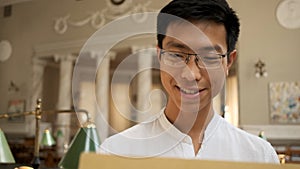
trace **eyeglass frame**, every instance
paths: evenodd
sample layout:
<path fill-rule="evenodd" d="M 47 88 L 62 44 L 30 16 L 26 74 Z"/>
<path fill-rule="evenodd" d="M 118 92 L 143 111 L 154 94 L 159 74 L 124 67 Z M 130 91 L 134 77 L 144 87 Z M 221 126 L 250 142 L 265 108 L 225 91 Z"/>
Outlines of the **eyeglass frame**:
<path fill-rule="evenodd" d="M 172 53 L 181 54 L 185 56 L 185 58 L 183 60 L 185 64 L 188 64 L 190 60 L 191 56 L 195 56 L 195 62 L 199 69 L 200 68 L 215 68 L 217 67 L 212 67 L 202 66 L 199 61 L 202 60 L 203 63 L 203 59 L 201 59 L 201 55 L 203 54 L 196 54 L 198 53 L 194 54 L 188 53 L 176 51 L 171 51 L 164 49 L 160 48 L 159 58 L 161 61 L 161 57 L 164 53 L 168 52 L 166 53 Z M 226 54 L 214 53 L 212 53 L 218 55 L 219 57 L 215 59 L 220 59 L 220 61 L 223 57 L 224 58 L 228 56 L 229 52 L 224 53 Z M 184 65 L 180 66 L 177 67 L 184 67 Z M 169 65 L 167 64 L 165 65 L 171 66 L 173 65 Z"/>

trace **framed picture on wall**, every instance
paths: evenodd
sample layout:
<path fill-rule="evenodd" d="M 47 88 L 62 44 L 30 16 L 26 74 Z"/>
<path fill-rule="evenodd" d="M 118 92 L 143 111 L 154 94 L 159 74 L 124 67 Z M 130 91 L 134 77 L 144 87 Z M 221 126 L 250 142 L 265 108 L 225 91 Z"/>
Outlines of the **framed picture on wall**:
<path fill-rule="evenodd" d="M 10 100 L 8 104 L 8 108 L 7 112 L 10 113 L 20 113 L 25 111 L 25 100 L 21 100 L 18 99 L 14 100 Z M 23 122 L 25 121 L 25 117 L 23 116 L 18 116 L 16 117 L 12 117 L 8 118 L 8 121 L 11 122 Z"/>
<path fill-rule="evenodd" d="M 300 124 L 300 81 L 296 82 L 273 82 L 269 84 L 269 97 L 271 122 L 273 123 L 286 124 Z"/>

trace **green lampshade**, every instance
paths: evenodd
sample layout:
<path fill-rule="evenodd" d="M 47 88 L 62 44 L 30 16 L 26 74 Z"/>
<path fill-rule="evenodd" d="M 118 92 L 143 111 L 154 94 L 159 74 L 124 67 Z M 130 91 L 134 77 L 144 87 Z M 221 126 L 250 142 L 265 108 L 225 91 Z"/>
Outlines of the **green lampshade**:
<path fill-rule="evenodd" d="M 265 137 L 264 131 L 260 131 L 258 135 L 259 137 L 265 140 L 267 140 L 266 135 Z"/>
<path fill-rule="evenodd" d="M 15 161 L 8 144 L 6 140 L 5 136 L 2 130 L 0 128 L 0 163 L 15 163 Z"/>
<path fill-rule="evenodd" d="M 58 130 L 56 134 L 56 136 L 57 138 L 62 137 L 63 137 L 63 132 L 60 130 Z"/>
<path fill-rule="evenodd" d="M 80 129 L 76 134 L 70 145 L 70 146 L 64 157 L 61 160 L 58 165 L 60 168 L 69 169 L 77 169 L 79 161 L 80 155 L 83 152 L 96 152 L 96 151 L 100 144 L 100 140 L 96 129 L 94 124 L 93 124 L 89 122 L 85 126 L 80 128 Z"/>
<path fill-rule="evenodd" d="M 56 143 L 49 130 L 47 129 L 45 130 L 44 130 L 40 144 L 42 146 L 51 146 L 55 144 Z"/>

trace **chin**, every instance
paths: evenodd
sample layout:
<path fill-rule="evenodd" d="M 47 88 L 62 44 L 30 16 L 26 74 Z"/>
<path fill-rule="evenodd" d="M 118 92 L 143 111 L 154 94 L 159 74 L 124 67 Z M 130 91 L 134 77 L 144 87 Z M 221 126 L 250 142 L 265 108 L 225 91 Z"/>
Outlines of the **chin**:
<path fill-rule="evenodd" d="M 198 113 L 200 110 L 200 106 L 199 102 L 197 103 L 182 103 L 181 107 L 181 111 L 185 112 Z"/>

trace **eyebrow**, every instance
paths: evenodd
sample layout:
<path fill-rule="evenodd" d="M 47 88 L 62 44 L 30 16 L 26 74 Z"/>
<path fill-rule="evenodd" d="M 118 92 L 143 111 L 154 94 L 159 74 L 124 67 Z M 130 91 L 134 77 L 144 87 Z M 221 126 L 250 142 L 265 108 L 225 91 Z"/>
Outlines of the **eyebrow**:
<path fill-rule="evenodd" d="M 167 43 L 166 46 L 170 47 L 174 47 L 182 49 L 190 49 L 188 46 L 181 43 L 173 42 L 175 41 L 171 41 Z"/>
<path fill-rule="evenodd" d="M 196 50 L 200 51 L 216 51 L 222 53 L 223 53 L 222 49 L 219 45 L 216 45 L 212 46 L 207 46 L 201 47 Z M 167 43 L 166 46 L 171 47 L 175 47 L 181 49 L 192 49 L 187 46 L 187 45 L 180 43 L 172 41 L 171 41 Z"/>
<path fill-rule="evenodd" d="M 223 53 L 221 52 L 223 52 L 221 47 L 219 45 L 215 45 L 213 46 L 209 46 L 201 47 L 200 50 L 203 51 L 215 51 Z"/>

